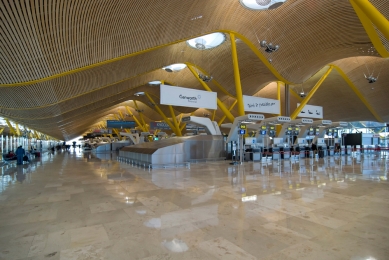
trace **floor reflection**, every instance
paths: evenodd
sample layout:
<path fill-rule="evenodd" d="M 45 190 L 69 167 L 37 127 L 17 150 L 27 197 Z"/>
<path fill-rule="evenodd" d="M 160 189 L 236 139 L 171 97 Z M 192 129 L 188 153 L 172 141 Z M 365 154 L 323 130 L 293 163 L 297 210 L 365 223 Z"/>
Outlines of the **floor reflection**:
<path fill-rule="evenodd" d="M 193 164 L 188 168 L 149 169 L 116 161 L 116 153 L 96 154 L 75 149 L 45 155 L 29 163 L 19 166 L 9 164 L 1 167 L 0 220 L 0 258 L 11 259 L 35 258 L 43 259 L 49 255 L 56 256 L 60 259 L 72 259 L 92 257 L 106 259 L 127 259 L 130 253 L 132 259 L 366 259 L 370 257 L 384 260 L 389 254 L 387 247 L 389 216 L 388 160 L 386 156 L 370 155 L 337 156 L 321 158 L 296 158 L 289 160 L 250 162 L 232 166 L 227 160 Z"/>

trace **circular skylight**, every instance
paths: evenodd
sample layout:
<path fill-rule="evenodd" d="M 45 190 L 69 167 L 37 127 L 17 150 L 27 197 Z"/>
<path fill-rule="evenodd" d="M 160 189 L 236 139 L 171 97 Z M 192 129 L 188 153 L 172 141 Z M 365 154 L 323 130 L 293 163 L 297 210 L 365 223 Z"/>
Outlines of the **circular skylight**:
<path fill-rule="evenodd" d="M 160 85 L 161 83 L 161 81 L 155 80 L 157 81 L 151 81 L 147 83 L 150 85 Z"/>
<path fill-rule="evenodd" d="M 242 5 L 247 8 L 253 10 L 265 10 L 274 9 L 278 7 L 283 4 L 287 0 L 239 0 L 241 4 Z"/>
<path fill-rule="evenodd" d="M 185 68 L 187 67 L 187 65 L 182 63 L 176 63 L 178 64 L 174 64 L 161 68 L 168 72 L 176 72 L 180 71 Z"/>
<path fill-rule="evenodd" d="M 215 33 L 214 33 L 202 36 L 192 39 L 188 40 L 187 43 L 190 47 L 201 50 L 209 49 L 214 48 L 222 44 L 226 39 L 225 35 L 223 33 L 217 32 Z"/>

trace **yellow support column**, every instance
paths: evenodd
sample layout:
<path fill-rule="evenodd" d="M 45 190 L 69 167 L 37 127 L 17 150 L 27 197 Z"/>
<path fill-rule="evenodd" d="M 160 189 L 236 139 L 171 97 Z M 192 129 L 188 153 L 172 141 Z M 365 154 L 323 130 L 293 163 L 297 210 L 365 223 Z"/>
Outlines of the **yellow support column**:
<path fill-rule="evenodd" d="M 118 112 L 121 120 L 124 120 L 124 117 L 121 111 L 119 110 Z"/>
<path fill-rule="evenodd" d="M 281 81 L 277 81 L 277 99 L 279 102 L 279 109 L 280 111 L 279 116 L 283 115 L 282 114 L 281 103 Z M 280 132 L 282 127 L 281 125 L 276 125 L 276 131 L 277 137 Z"/>
<path fill-rule="evenodd" d="M 216 111 L 216 108 L 213 112 L 211 121 L 214 121 L 215 119 L 217 109 Z"/>
<path fill-rule="evenodd" d="M 8 119 L 5 119 L 6 122 L 10 130 L 11 134 L 16 135 L 16 131 L 13 127 Z"/>
<path fill-rule="evenodd" d="M 135 116 L 131 111 L 129 107 L 127 106 L 125 107 L 127 111 L 133 118 L 136 123 L 142 130 L 142 131 L 147 132 L 146 130 Z"/>
<path fill-rule="evenodd" d="M 218 125 L 220 126 L 226 118 L 226 115 L 225 115 L 219 120 Z M 233 104 L 232 104 L 228 110 L 230 112 L 237 103 L 237 100 L 235 100 Z"/>
<path fill-rule="evenodd" d="M 389 39 L 389 22 L 381 12 L 376 9 L 368 0 L 350 0 L 350 1 L 352 5 L 354 4 L 358 6 L 362 11 L 370 20 L 380 31 L 386 38 L 388 41 Z"/>
<path fill-rule="evenodd" d="M 342 76 L 342 78 L 345 80 L 349 86 L 359 98 L 366 107 L 372 114 L 376 119 L 379 122 L 384 122 L 383 120 L 374 109 L 370 104 L 365 98 L 364 96 L 353 83 L 342 70 L 338 67 L 334 65 L 331 66 Z"/>
<path fill-rule="evenodd" d="M 147 125 L 144 120 L 143 116 L 141 112 L 139 112 L 140 110 L 138 106 L 136 101 L 134 99 L 133 101 L 138 112 L 142 123 L 143 125 L 143 127 L 141 128 L 145 129 L 146 132 L 150 131 L 149 130 Z"/>
<path fill-rule="evenodd" d="M 223 112 L 232 123 L 234 120 L 234 116 L 228 110 L 220 99 L 217 98 L 217 104 L 218 106 Z M 209 87 L 204 81 L 199 78 L 196 72 L 193 68 L 194 67 L 188 66 L 188 68 L 192 73 L 198 80 L 200 83 L 206 90 L 211 92 L 212 91 Z"/>
<path fill-rule="evenodd" d="M 234 72 L 235 83 L 236 93 L 236 98 L 238 102 L 238 110 L 239 116 L 241 116 L 245 115 L 243 100 L 242 88 L 241 85 L 239 67 L 237 53 L 235 38 L 235 35 L 232 33 L 230 33 L 231 49 L 232 53 L 232 57 Z"/>
<path fill-rule="evenodd" d="M 155 107 L 158 113 L 162 116 L 164 120 L 171 128 L 176 135 L 179 135 L 177 129 L 175 129 L 175 128 L 171 122 L 166 116 L 156 103 L 154 101 L 151 97 L 146 91 L 145 94 L 146 96 L 152 104 L 154 104 Z"/>
<path fill-rule="evenodd" d="M 0 130 L 0 134 L 2 134 L 4 130 L 4 128 L 1 128 Z"/>
<path fill-rule="evenodd" d="M 16 132 L 19 137 L 21 135 L 20 130 L 18 124 L 15 124 Z"/>
<path fill-rule="evenodd" d="M 298 108 L 292 113 L 291 118 L 292 120 L 296 119 L 296 118 L 301 111 L 304 107 L 310 100 L 314 94 L 328 75 L 329 75 L 333 68 L 333 66 L 330 66 L 326 73 L 324 74 L 316 84 L 310 91 L 300 104 Z"/>
<path fill-rule="evenodd" d="M 181 130 L 177 121 L 173 108 L 170 104 L 169 107 L 169 108 L 171 115 L 172 119 L 176 129 L 177 129 L 178 135 L 178 136 L 182 136 Z"/>
<path fill-rule="evenodd" d="M 279 81 L 277 81 L 277 99 L 279 102 L 279 108 L 280 112 L 279 115 L 281 115 L 281 82 Z"/>
<path fill-rule="evenodd" d="M 358 17 L 364 28 L 375 48 L 380 55 L 385 58 L 389 57 L 389 53 L 385 46 L 383 44 L 380 37 L 377 32 L 374 26 L 373 25 L 372 21 L 361 8 L 357 5 L 356 1 L 350 0 L 350 2 L 354 9 Z M 365 4 L 371 5 L 367 0 L 366 3 L 362 3 L 362 5 Z M 379 12 L 378 9 L 377 12 Z M 389 30 L 388 27 L 387 30 Z"/>

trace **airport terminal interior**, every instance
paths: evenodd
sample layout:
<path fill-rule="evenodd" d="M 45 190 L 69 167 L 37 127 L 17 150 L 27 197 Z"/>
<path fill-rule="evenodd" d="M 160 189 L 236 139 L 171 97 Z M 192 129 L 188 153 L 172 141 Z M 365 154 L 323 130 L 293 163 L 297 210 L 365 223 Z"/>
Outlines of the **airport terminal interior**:
<path fill-rule="evenodd" d="M 0 259 L 148 259 L 248 259 L 269 260 L 326 259 L 374 260 L 389 259 L 389 49 L 389 0 L 156 0 L 152 1 L 130 0 L 0 0 L 0 152 Z"/>

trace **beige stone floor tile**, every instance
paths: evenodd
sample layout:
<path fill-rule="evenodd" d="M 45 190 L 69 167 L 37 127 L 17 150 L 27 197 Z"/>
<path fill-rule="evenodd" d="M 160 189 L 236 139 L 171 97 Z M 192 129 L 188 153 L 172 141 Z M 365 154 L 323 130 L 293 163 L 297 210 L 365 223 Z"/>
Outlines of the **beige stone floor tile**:
<path fill-rule="evenodd" d="M 61 187 L 62 185 L 62 183 L 49 183 L 47 184 L 46 184 L 44 188 L 52 188 Z"/>
<path fill-rule="evenodd" d="M 95 225 L 97 226 L 86 227 L 75 229 L 70 230 L 70 247 L 72 248 L 85 246 L 90 245 L 101 242 L 108 241 L 109 239 L 106 231 L 102 225 Z"/>
<path fill-rule="evenodd" d="M 347 224 L 348 224 L 348 222 L 344 220 L 342 220 L 335 218 L 326 216 L 316 212 L 307 212 L 297 216 L 298 217 L 312 222 L 318 224 L 323 225 L 330 228 L 336 229 Z"/>
<path fill-rule="evenodd" d="M 57 209 L 46 209 L 48 210 L 34 211 L 29 213 L 28 216 L 29 222 L 35 222 L 48 220 L 52 220 L 57 218 Z"/>
<path fill-rule="evenodd" d="M 80 259 L 97 260 L 101 260 L 105 259 L 104 255 L 103 248 L 95 245 L 89 245 L 87 246 L 74 248 L 62 250 L 60 252 L 60 260 L 69 260 Z"/>
<path fill-rule="evenodd" d="M 54 202 L 63 201 L 70 200 L 71 198 L 69 194 L 58 194 L 56 195 L 50 196 L 48 200 L 48 202 Z"/>
<path fill-rule="evenodd" d="M 106 203 L 101 203 L 93 204 L 89 205 L 89 207 L 91 211 L 91 213 L 95 213 L 107 211 L 111 211 L 117 209 L 109 202 L 104 202 Z"/>
<path fill-rule="evenodd" d="M 4 242 L 0 243 L 0 259 L 7 259 L 7 260 L 24 258 L 27 257 L 34 237 L 32 236 L 25 236 L 27 237 L 17 238 L 19 239 L 10 240 L 5 243 Z"/>
<path fill-rule="evenodd" d="M 318 260 L 339 259 L 343 259 L 338 257 L 340 257 L 340 256 L 330 250 L 324 249 L 319 245 L 310 241 L 303 241 L 302 243 L 295 245 L 289 247 L 279 252 L 283 254 L 287 257 L 289 257 L 293 259 L 309 260 L 313 259 Z"/>
<path fill-rule="evenodd" d="M 206 241 L 200 243 L 199 247 L 203 250 L 210 254 L 218 259 L 227 259 L 225 260 L 232 259 L 253 259 L 251 260 L 258 259 L 252 255 L 251 255 L 245 251 L 241 248 L 227 240 L 221 237 Z"/>
<path fill-rule="evenodd" d="M 231 166 L 224 161 L 192 164 L 190 169 L 184 168 L 147 170 L 118 162 L 100 160 L 90 163 L 81 153 L 57 154 L 47 161 L 42 156 L 42 163 L 31 170 L 31 181 L 8 183 L 0 195 L 0 214 L 0 254 L 8 253 L 6 259 L 64 259 L 81 258 L 126 259 L 130 256 L 135 259 L 221 259 L 220 255 L 229 251 L 231 259 L 253 258 L 262 259 L 366 259 L 370 256 L 376 259 L 386 259 L 388 255 L 389 227 L 389 182 L 374 182 L 359 173 L 355 174 L 355 181 L 345 178 L 345 173 L 351 175 L 352 169 L 344 166 L 342 172 L 337 168 L 322 168 L 327 163 L 321 159 L 313 160 L 316 178 L 327 185 L 319 185 L 310 181 L 309 160 L 296 163 L 285 161 L 279 174 L 276 164 L 246 163 L 240 166 Z M 129 176 L 128 180 L 119 183 L 106 181 L 109 176 L 123 171 Z M 335 175 L 346 180 L 342 183 L 330 182 L 328 174 Z M 242 196 L 257 195 L 256 201 L 242 202 Z M 300 175 L 298 166 L 304 162 L 308 171 Z M 221 239 L 222 249 L 218 248 L 215 239 Z M 244 186 L 246 194 L 241 194 Z"/>

